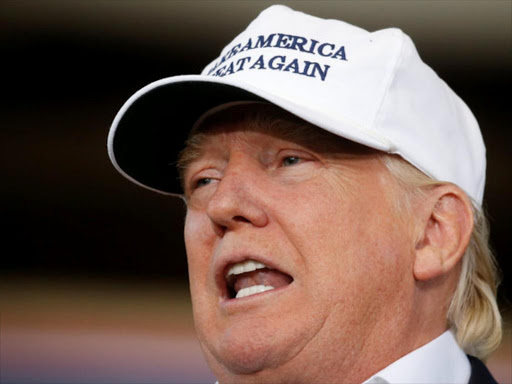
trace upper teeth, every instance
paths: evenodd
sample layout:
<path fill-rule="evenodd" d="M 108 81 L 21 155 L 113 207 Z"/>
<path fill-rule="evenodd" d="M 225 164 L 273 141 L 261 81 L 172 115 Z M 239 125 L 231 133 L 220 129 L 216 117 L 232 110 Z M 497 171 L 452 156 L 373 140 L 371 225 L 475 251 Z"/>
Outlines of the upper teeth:
<path fill-rule="evenodd" d="M 257 270 L 258 269 L 271 268 L 260 262 L 252 260 L 246 260 L 246 261 L 234 264 L 235 265 L 231 266 L 226 275 L 227 278 L 231 275 L 236 275 L 240 274 Z"/>

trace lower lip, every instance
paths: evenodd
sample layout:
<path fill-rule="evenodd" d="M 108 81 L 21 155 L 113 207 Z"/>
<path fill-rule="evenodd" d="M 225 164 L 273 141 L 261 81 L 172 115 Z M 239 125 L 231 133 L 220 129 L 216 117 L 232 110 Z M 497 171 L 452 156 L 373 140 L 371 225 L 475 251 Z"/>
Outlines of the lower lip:
<path fill-rule="evenodd" d="M 293 280 L 291 283 L 285 286 L 278 288 L 255 294 L 241 298 L 225 298 L 220 301 L 221 308 L 227 311 L 234 311 L 240 307 L 244 307 L 258 305 L 267 300 L 274 300 L 288 291 L 292 291 Z"/>

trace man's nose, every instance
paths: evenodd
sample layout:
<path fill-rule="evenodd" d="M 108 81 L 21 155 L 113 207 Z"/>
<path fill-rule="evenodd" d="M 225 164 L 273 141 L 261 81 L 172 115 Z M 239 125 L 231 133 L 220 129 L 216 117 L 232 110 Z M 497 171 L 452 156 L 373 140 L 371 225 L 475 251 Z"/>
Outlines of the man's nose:
<path fill-rule="evenodd" d="M 216 234 L 221 237 L 228 231 L 236 229 L 243 226 L 250 225 L 257 227 L 262 227 L 266 225 L 268 221 L 268 217 L 265 211 L 262 201 L 262 192 L 258 177 L 255 172 L 248 169 L 237 168 L 239 169 L 228 168 L 223 177 L 219 182 L 215 192 L 208 204 L 206 212 L 212 223 L 213 229 Z"/>

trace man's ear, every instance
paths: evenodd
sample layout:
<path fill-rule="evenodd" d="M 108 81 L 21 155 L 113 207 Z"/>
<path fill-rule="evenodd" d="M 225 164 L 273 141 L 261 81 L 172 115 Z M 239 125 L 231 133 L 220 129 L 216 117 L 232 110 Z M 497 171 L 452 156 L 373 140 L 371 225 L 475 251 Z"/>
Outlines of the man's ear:
<path fill-rule="evenodd" d="M 416 255 L 414 265 L 414 276 L 416 280 L 424 281 L 432 279 L 448 272 L 454 268 L 461 259 L 469 243 L 473 227 L 473 213 L 471 201 L 461 189 L 451 184 L 447 184 L 436 187 L 429 192 L 427 198 L 420 203 L 423 209 L 419 209 L 423 217 L 419 217 L 420 221 L 420 231 L 415 251 Z"/>

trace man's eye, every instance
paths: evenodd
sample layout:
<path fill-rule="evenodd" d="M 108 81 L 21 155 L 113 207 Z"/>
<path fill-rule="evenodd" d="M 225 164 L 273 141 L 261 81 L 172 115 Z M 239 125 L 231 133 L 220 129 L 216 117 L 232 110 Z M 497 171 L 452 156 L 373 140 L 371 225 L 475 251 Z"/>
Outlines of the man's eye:
<path fill-rule="evenodd" d="M 198 179 L 195 183 L 195 188 L 199 188 L 206 185 L 210 184 L 212 180 L 211 178 L 200 178 L 202 179 Z"/>
<path fill-rule="evenodd" d="M 300 162 L 300 157 L 294 156 L 286 156 L 282 161 L 282 166 L 285 166 L 283 167 L 294 165 Z"/>

